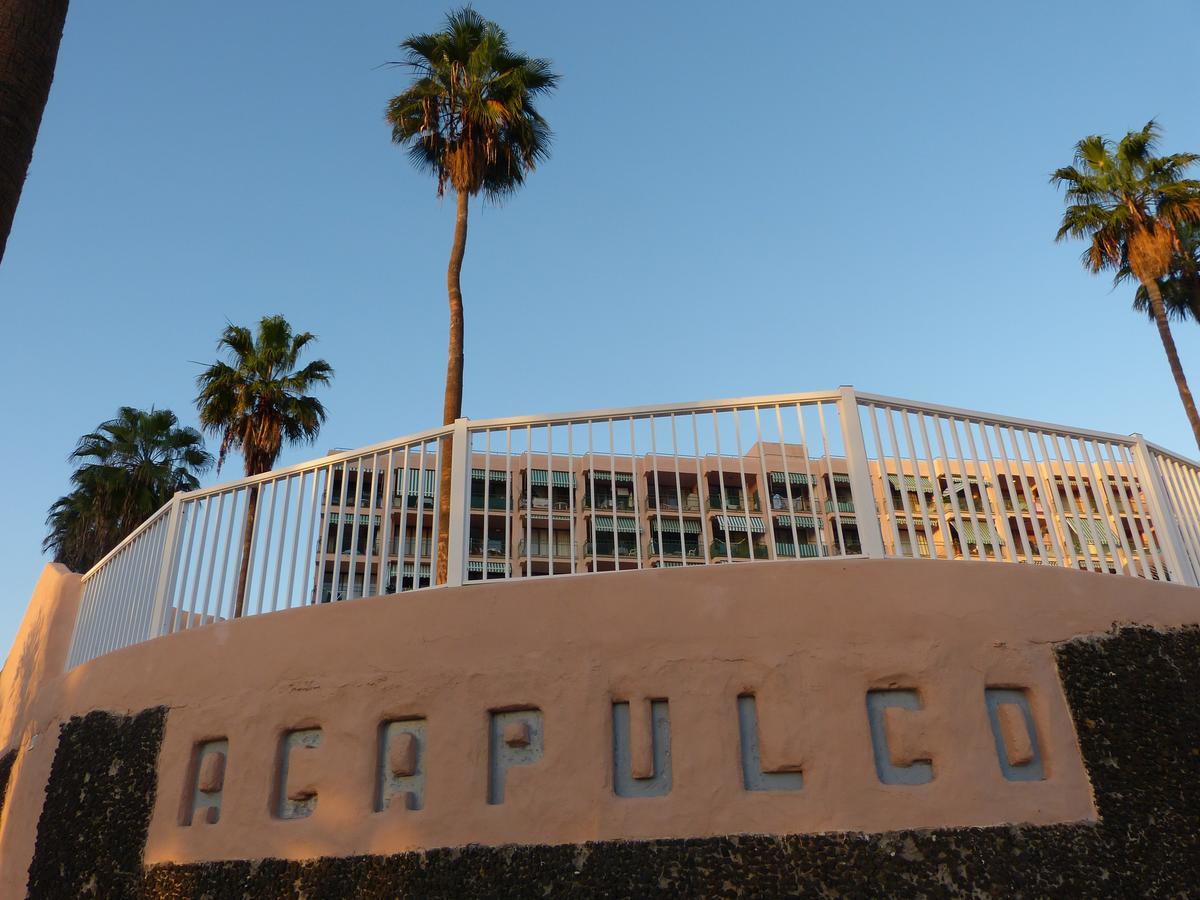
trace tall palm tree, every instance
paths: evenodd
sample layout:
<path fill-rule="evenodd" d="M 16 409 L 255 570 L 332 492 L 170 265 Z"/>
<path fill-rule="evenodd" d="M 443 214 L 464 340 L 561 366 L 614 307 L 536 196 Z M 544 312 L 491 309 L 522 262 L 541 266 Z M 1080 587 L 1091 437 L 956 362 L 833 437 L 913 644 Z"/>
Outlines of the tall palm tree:
<path fill-rule="evenodd" d="M 1073 164 L 1059 169 L 1050 177 L 1053 184 L 1065 187 L 1066 208 L 1055 239 L 1081 238 L 1089 242 L 1081 261 L 1093 273 L 1106 269 L 1119 272 L 1124 265 L 1143 286 L 1182 401 L 1197 442 L 1200 447 L 1200 419 L 1172 337 L 1159 280 L 1166 276 L 1181 245 L 1180 231 L 1188 226 L 1200 223 L 1200 181 L 1184 177 L 1186 170 L 1200 159 L 1200 155 L 1188 153 L 1155 156 L 1159 131 L 1153 119 L 1142 130 L 1130 132 L 1116 144 L 1096 134 L 1077 142 Z"/>
<path fill-rule="evenodd" d="M 212 456 L 204 449 L 203 438 L 195 428 L 179 427 L 177 418 L 171 410 L 120 408 L 116 416 L 81 438 L 69 459 L 78 465 L 71 479 L 75 489 L 52 504 L 47 521 L 50 531 L 43 543 L 44 550 L 53 551 L 55 560 L 79 570 L 86 570 L 179 492 L 199 488 L 198 475 L 211 466 Z"/>
<path fill-rule="evenodd" d="M 1200 322 L 1200 225 L 1187 225 L 1179 227 L 1179 248 L 1173 257 L 1170 270 L 1165 277 L 1159 280 L 1159 284 L 1167 314 L 1169 320 Z M 1136 290 L 1133 306 L 1135 310 L 1147 314 L 1153 322 L 1153 316 L 1148 293 L 1140 283 Z M 1133 275 L 1126 265 L 1118 274 L 1117 281 Z"/>
<path fill-rule="evenodd" d="M 456 195 L 457 215 L 447 274 L 449 310 L 449 344 L 442 424 L 451 425 L 462 413 L 464 350 L 464 317 L 460 279 L 467 237 L 469 198 L 481 194 L 496 202 L 517 190 L 537 164 L 548 157 L 552 131 L 534 106 L 535 98 L 554 89 L 558 80 L 549 61 L 512 51 L 504 30 L 469 7 L 449 13 L 441 32 L 413 35 L 400 45 L 407 55 L 398 64 L 412 71 L 415 79 L 406 90 L 389 101 L 385 115 L 395 143 L 405 146 L 414 165 L 436 177 L 438 197 L 449 187 Z M 446 581 L 451 470 L 451 440 L 443 440 L 441 447 L 437 584 Z"/>
<path fill-rule="evenodd" d="M 217 344 L 218 352 L 227 352 L 229 362 L 218 360 L 197 376 L 199 418 L 202 429 L 222 437 L 218 457 L 218 471 L 231 450 L 243 456 L 245 476 L 255 476 L 272 470 L 285 443 L 313 443 L 327 415 L 323 404 L 308 393 L 318 386 L 328 386 L 335 371 L 324 359 L 316 359 L 297 369 L 302 351 L 317 338 L 309 332 L 296 333 L 281 315 L 262 317 L 255 333 L 243 326 L 227 326 Z M 242 616 L 250 562 L 250 553 L 258 502 L 258 487 L 249 487 L 234 616 Z"/>
<path fill-rule="evenodd" d="M 68 0 L 5 0 L 0 6 L 0 260 L 2 260 L 32 155 L 51 85 L 68 8 Z"/>

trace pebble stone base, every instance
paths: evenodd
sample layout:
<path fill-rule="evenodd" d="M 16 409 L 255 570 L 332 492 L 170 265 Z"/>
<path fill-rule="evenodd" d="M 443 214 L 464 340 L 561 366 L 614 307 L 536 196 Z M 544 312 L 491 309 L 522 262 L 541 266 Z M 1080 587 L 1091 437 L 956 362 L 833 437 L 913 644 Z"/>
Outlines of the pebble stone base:
<path fill-rule="evenodd" d="M 285 898 L 506 897 L 931 897 L 1184 897 L 1200 892 L 1200 628 L 1163 632 L 1129 626 L 1108 635 L 1070 642 L 1057 648 L 1059 668 L 1101 814 L 1100 824 L 947 829 L 867 834 L 756 836 L 552 846 L 467 847 L 415 853 L 289 861 L 277 859 L 155 866 L 142 870 L 139 862 L 154 794 L 153 768 L 165 712 L 153 709 L 131 718 L 94 713 L 66 724 L 51 776 L 30 879 L 30 897 L 129 897 L 237 900 Z M 86 795 L 78 792 L 87 775 L 91 778 Z"/>

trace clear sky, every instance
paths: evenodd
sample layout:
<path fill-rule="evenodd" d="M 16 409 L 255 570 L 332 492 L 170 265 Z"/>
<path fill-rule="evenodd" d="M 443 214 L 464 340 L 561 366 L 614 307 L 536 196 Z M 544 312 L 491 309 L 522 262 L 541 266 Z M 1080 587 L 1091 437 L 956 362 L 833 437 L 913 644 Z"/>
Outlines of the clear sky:
<path fill-rule="evenodd" d="M 576 3 L 486 1 L 476 7 L 506 27 L 516 48 L 554 59 L 563 83 L 542 109 L 557 133 L 552 158 L 513 200 L 473 212 L 463 283 L 467 313 L 466 416 L 480 417 L 854 386 L 867 390 L 1120 432 L 1136 432 L 1194 456 L 1193 444 L 1154 327 L 1129 311 L 1131 292 L 1081 270 L 1078 247 L 1052 243 L 1062 204 L 1047 178 L 1086 133 L 1122 134 L 1156 116 L 1165 130 L 1164 150 L 1200 149 L 1193 57 L 1200 10 L 1194 2 L 976 3 Z M 324 399 L 332 413 L 317 447 L 287 451 L 285 463 L 438 425 L 445 363 L 445 270 L 454 210 L 390 143 L 381 110 L 407 76 L 384 66 L 406 35 L 440 26 L 443 3 L 280 0 L 215 4 L 77 0 L 71 8 L 53 89 L 0 277 L 4 507 L 0 523 L 0 646 L 7 647 L 38 577 L 46 507 L 68 488 L 66 457 L 77 438 L 124 405 L 169 407 L 194 424 L 194 377 L 227 320 L 247 324 L 276 311 L 321 337 L 317 349 L 338 371 Z M 1184 363 L 1200 388 L 1200 327 L 1175 328 Z"/>

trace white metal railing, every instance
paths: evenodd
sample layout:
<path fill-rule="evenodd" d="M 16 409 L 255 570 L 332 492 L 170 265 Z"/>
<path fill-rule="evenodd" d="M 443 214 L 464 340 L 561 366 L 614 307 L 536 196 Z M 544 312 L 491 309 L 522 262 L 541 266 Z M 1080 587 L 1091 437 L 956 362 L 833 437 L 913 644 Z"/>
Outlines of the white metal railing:
<path fill-rule="evenodd" d="M 1040 564 L 1200 585 L 1200 466 L 1134 436 L 1122 436 L 841 390 L 530 417 L 468 421 L 176 497 L 88 572 L 69 659 L 72 665 L 144 640 L 226 619 L 318 603 L 418 590 L 435 584 L 440 559 L 437 534 L 447 526 L 446 584 L 669 567 L 846 556 L 930 558 Z M 451 447 L 450 521 L 440 522 L 440 468 L 445 447 Z"/>

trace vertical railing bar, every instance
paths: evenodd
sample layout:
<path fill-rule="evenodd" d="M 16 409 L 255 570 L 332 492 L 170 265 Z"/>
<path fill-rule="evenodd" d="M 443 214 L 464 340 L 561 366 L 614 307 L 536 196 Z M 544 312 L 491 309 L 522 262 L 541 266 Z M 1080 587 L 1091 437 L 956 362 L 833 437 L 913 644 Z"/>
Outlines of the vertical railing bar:
<path fill-rule="evenodd" d="M 505 426 L 505 464 L 506 468 L 505 491 L 505 549 L 506 579 L 514 577 L 513 554 L 511 543 L 513 533 L 512 524 L 513 486 L 511 464 L 512 460 L 511 437 L 511 426 Z"/>
<path fill-rule="evenodd" d="M 897 411 L 903 425 L 903 431 L 906 441 L 909 457 L 912 461 L 915 474 L 919 475 L 922 461 L 926 463 L 929 473 L 933 475 L 933 466 L 929 461 L 921 458 L 913 437 L 910 419 L 910 410 L 898 407 Z M 925 534 L 928 553 L 931 559 L 936 558 L 935 546 L 931 523 L 928 513 L 928 504 L 923 497 L 920 506 L 922 528 Z M 934 491 L 935 504 L 938 492 Z"/>
<path fill-rule="evenodd" d="M 526 424 L 525 449 L 526 460 L 524 481 L 526 497 L 525 510 L 525 564 L 527 577 L 532 577 L 534 564 L 533 558 L 532 535 L 533 504 L 532 499 L 533 458 L 532 447 L 532 434 L 530 426 Z M 548 467 L 547 470 L 548 499 L 550 495 L 549 484 L 553 478 Z M 551 521 L 548 517 L 547 524 L 547 531 L 551 526 Z"/>
<path fill-rule="evenodd" d="M 719 412 L 716 409 L 712 410 L 715 445 L 721 513 L 718 517 L 718 521 L 722 523 L 723 532 L 725 536 L 726 554 L 726 561 L 731 563 L 732 559 L 731 541 L 729 540 L 728 513 L 721 452 L 719 430 Z M 750 524 L 747 520 L 747 530 Z M 749 541 L 749 532 L 746 533 Z"/>
<path fill-rule="evenodd" d="M 198 624 L 205 624 L 209 619 L 208 611 L 212 596 L 212 586 L 217 564 L 218 549 L 221 543 L 220 538 L 221 528 L 224 517 L 224 509 L 226 493 L 222 492 L 214 498 L 210 495 L 208 499 L 210 505 L 213 499 L 217 500 L 216 518 L 213 525 L 213 539 L 204 592 L 204 600 L 201 610 Z M 205 529 L 207 533 L 207 524 Z"/>
<path fill-rule="evenodd" d="M 1035 475 L 1037 470 L 1037 461 L 1031 448 L 1026 452 L 1030 459 L 1027 464 L 1015 431 L 1011 426 L 1005 426 L 1004 430 L 1008 435 L 1017 463 L 1020 467 L 1020 474 L 1015 476 L 1018 480 L 1029 515 L 1029 526 L 1033 534 L 1033 544 L 1037 551 L 1039 561 L 1044 564 L 1058 565 L 1058 560 L 1051 547 L 1047 545 L 1043 537 L 1038 516 L 1038 507 L 1041 503 L 1040 493 L 1036 489 Z"/>
<path fill-rule="evenodd" d="M 197 556 L 197 563 L 190 600 L 187 607 L 186 620 L 186 628 L 196 627 L 195 614 L 208 534 L 208 525 L 214 497 L 210 495 L 200 500 L 204 505 L 204 511 L 200 527 L 200 541 Z"/>
<path fill-rule="evenodd" d="M 568 474 L 568 504 L 570 513 L 568 521 L 569 558 L 570 574 L 577 574 L 577 569 L 576 518 L 579 511 L 577 504 L 576 469 L 576 461 L 573 449 L 573 434 L 576 423 L 569 422 L 565 424 L 567 440 Z"/>
<path fill-rule="evenodd" d="M 677 434 L 676 413 L 672 411 L 669 415 L 673 455 L 673 465 L 677 502 L 677 515 L 680 538 L 682 567 L 686 568 L 688 564 L 687 541 L 684 523 L 684 504 L 679 461 L 680 453 Z M 704 543 L 703 525 L 701 525 L 701 533 L 696 537 L 699 543 Z M 699 484 L 697 484 L 697 496 L 699 499 Z M 703 519 L 701 512 L 701 523 Z"/>
<path fill-rule="evenodd" d="M 655 522 L 650 531 L 657 527 L 658 541 L 657 549 L 660 563 L 665 563 L 665 550 L 661 514 L 661 509 L 663 504 L 662 493 L 658 470 L 656 428 L 655 418 L 652 414 L 647 419 L 650 428 L 651 460 L 651 467 L 653 479 L 653 515 Z M 686 558 L 686 543 L 681 525 L 679 535 L 681 558 Z M 647 555 L 653 557 L 653 552 Z"/>
<path fill-rule="evenodd" d="M 886 478 L 887 459 L 879 428 L 876 404 L 867 402 L 862 405 L 868 412 L 874 438 L 877 457 L 880 465 L 881 474 L 885 476 L 884 480 L 891 480 Z M 900 556 L 899 530 L 897 526 L 895 505 L 887 485 L 883 485 L 881 489 L 893 538 L 893 542 L 890 555 Z M 903 469 L 896 472 L 897 484 L 897 491 L 900 493 L 902 504 L 906 505 L 906 492 Z M 918 488 L 920 483 L 918 479 Z"/>
<path fill-rule="evenodd" d="M 786 444 L 782 422 L 782 415 L 779 403 L 775 403 L 774 407 L 785 486 L 785 495 L 787 499 L 787 509 L 795 554 L 795 558 L 799 560 L 800 546 L 796 521 L 798 511 L 795 505 L 790 478 L 790 471 L 787 459 Z M 814 518 L 814 533 L 821 531 L 821 519 Z M 810 483 L 806 486 L 811 498 L 811 494 L 815 486 Z M 759 416 L 759 411 L 756 406 L 756 422 Z M 758 430 L 761 444 L 761 423 Z M 775 528 L 772 522 L 772 533 Z"/>
<path fill-rule="evenodd" d="M 997 449 L 994 454 L 986 430 L 981 421 L 981 435 L 983 440 L 985 453 L 994 458 L 996 470 L 995 474 L 996 488 L 1000 505 L 1004 507 L 1004 497 L 999 488 L 1000 477 L 1003 475 L 1008 496 L 1012 506 L 1011 516 L 1017 523 L 1016 529 L 1023 558 L 1028 563 L 1033 563 L 1027 535 L 1017 499 L 1017 487 L 1008 455 L 1008 451 L 1003 442 L 999 424 L 992 422 L 991 427 L 995 436 Z M 1004 512 L 1006 528 L 1009 524 L 1009 510 L 1005 507 Z M 1013 552 L 1014 558 L 1018 550 L 1015 546 Z"/>
<path fill-rule="evenodd" d="M 808 499 L 814 520 L 814 529 L 817 539 L 819 559 L 825 556 L 825 546 L 824 523 L 819 514 L 819 508 L 815 490 L 816 486 L 803 414 L 804 406 L 798 402 L 794 404 L 800 436 L 805 473 L 808 480 Z M 844 542 L 840 540 L 844 535 L 839 533 L 840 520 L 837 516 L 835 502 L 832 534 L 839 547 L 838 555 L 846 555 Z M 837 497 L 833 481 L 834 475 L 832 461 L 826 457 L 824 461 L 825 474 L 833 497 Z M 853 414 L 858 415 L 857 406 L 853 410 Z M 859 512 L 856 505 L 856 525 Z M 842 430 L 845 438 L 846 429 L 843 425 Z M 847 459 L 851 451 L 847 446 Z M 872 509 L 874 504 L 872 497 Z"/>
<path fill-rule="evenodd" d="M 316 526 L 320 531 L 317 541 L 313 546 L 316 557 L 314 580 L 313 604 L 321 604 L 324 587 L 328 548 L 330 537 L 331 513 L 333 501 L 334 464 L 329 464 L 324 467 L 324 476 L 323 497 L 321 503 L 321 512 Z M 334 573 L 330 572 L 330 603 L 333 599 L 332 580 Z"/>
<path fill-rule="evenodd" d="M 1042 452 L 1042 462 L 1035 465 L 1034 471 L 1038 478 L 1038 492 L 1045 501 L 1048 530 L 1054 543 L 1056 554 L 1062 561 L 1062 565 L 1069 568 L 1077 568 L 1076 555 L 1065 543 L 1060 543 L 1059 538 L 1060 532 L 1065 539 L 1065 520 L 1059 512 L 1058 495 L 1053 479 L 1053 466 L 1041 432 L 1035 432 L 1039 438 L 1038 443 Z M 1021 428 L 1027 444 L 1031 444 L 1030 430 Z M 1031 449 L 1031 456 L 1036 456 Z"/>
<path fill-rule="evenodd" d="M 952 488 L 953 476 L 951 470 L 943 426 L 942 416 L 932 415 L 930 419 L 936 434 L 939 454 L 943 467 L 943 474 L 947 483 L 947 487 Z M 960 551 L 963 557 L 969 559 L 969 551 L 962 551 L 962 546 L 966 543 L 962 536 L 964 531 L 962 527 L 963 516 L 957 498 L 957 492 L 952 489 L 948 491 L 954 521 L 952 526 L 954 533 L 959 536 Z M 933 482 L 935 491 L 939 489 L 938 479 L 934 478 Z M 953 534 L 947 534 L 953 547 Z M 941 494 L 945 498 L 945 491 Z"/>
<path fill-rule="evenodd" d="M 393 520 L 395 477 L 394 461 L 396 447 L 388 448 L 384 486 L 380 514 L 383 528 L 378 556 L 378 564 L 376 568 L 376 596 L 382 596 L 388 593 L 386 579 L 391 557 L 391 543 L 395 535 Z M 398 584 L 401 577 L 398 572 L 397 579 Z"/>
<path fill-rule="evenodd" d="M 180 589 L 179 600 L 175 607 L 174 617 L 176 625 L 173 631 L 185 630 L 190 626 L 184 614 L 183 599 L 187 590 L 188 579 L 191 568 L 191 560 L 196 528 L 199 517 L 197 507 L 199 501 L 190 501 L 190 505 L 187 537 L 184 544 L 186 550 L 179 585 Z"/>
<path fill-rule="evenodd" d="M 276 562 L 272 588 L 270 612 L 276 611 L 278 603 L 279 589 L 287 530 L 287 523 L 290 510 L 290 499 L 292 483 L 292 476 L 284 476 L 275 482 L 276 488 L 272 491 L 273 497 L 278 490 L 277 486 L 281 481 L 284 485 L 284 492 L 283 505 L 280 515 L 280 524 L 279 541 L 276 550 Z M 294 564 L 294 554 L 291 558 Z"/>
<path fill-rule="evenodd" d="M 1081 527 L 1090 532 L 1093 521 L 1088 505 L 1094 505 L 1094 497 L 1089 497 L 1086 477 L 1080 469 L 1076 460 L 1070 434 L 1055 435 L 1055 449 L 1062 456 L 1065 476 L 1068 480 L 1074 477 L 1078 492 L 1080 509 L 1072 509 L 1081 523 L 1086 520 L 1087 524 Z M 1108 568 L 1103 556 L 1102 548 L 1097 545 L 1095 555 L 1098 572 L 1108 574 Z M 1080 531 L 1077 536 L 1091 558 L 1092 552 L 1086 536 Z M 1062 454 L 1058 442 L 1061 438 L 1067 454 Z M 1069 498 L 1074 501 L 1074 494 Z"/>
<path fill-rule="evenodd" d="M 275 509 L 278 491 L 279 478 L 268 482 L 264 482 L 260 490 L 260 508 L 262 494 L 270 486 L 270 501 L 267 511 L 265 533 L 261 544 L 263 552 L 262 562 L 256 602 L 256 614 L 261 614 L 270 559 L 271 543 L 273 531 Z M 256 521 L 256 526 L 261 525 L 261 518 Z"/>
<path fill-rule="evenodd" d="M 914 530 L 915 519 L 908 496 L 908 490 L 901 490 L 901 498 L 905 519 L 905 529 L 908 534 L 910 557 L 917 558 L 921 557 L 919 543 Z M 894 409 L 884 406 L 883 411 L 887 426 L 887 433 L 892 449 L 892 456 L 897 468 L 898 476 L 902 484 L 904 477 L 904 466 L 894 424 Z M 918 488 L 917 492 L 922 508 L 925 506 L 924 493 L 920 490 L 921 476 L 915 459 L 912 460 L 914 481 Z"/>
<path fill-rule="evenodd" d="M 358 579 L 357 567 L 361 520 L 362 496 L 362 491 L 365 478 L 365 456 L 360 456 L 355 460 L 356 466 L 354 479 L 355 483 L 354 497 L 349 501 L 352 511 L 350 515 L 351 525 L 349 537 L 350 553 L 347 568 L 347 585 L 345 589 L 345 600 L 355 599 L 354 592 Z M 341 519 L 344 520 L 346 513 L 344 505 L 342 509 Z"/>
<path fill-rule="evenodd" d="M 1097 469 L 1096 463 L 1092 458 L 1095 448 L 1090 453 L 1087 443 L 1083 437 L 1075 438 L 1078 442 L 1078 458 L 1080 467 L 1088 481 L 1094 504 L 1105 528 L 1111 530 L 1112 538 L 1117 544 L 1111 548 L 1113 564 L 1119 572 L 1131 576 L 1135 575 L 1129 548 L 1125 546 L 1124 528 L 1121 518 L 1116 509 L 1115 497 L 1111 493 L 1111 487 L 1108 483 L 1106 472 Z"/>
<path fill-rule="evenodd" d="M 737 454 L 742 500 L 742 505 L 746 520 L 749 557 L 752 562 L 756 559 L 754 547 L 752 521 L 745 470 L 744 459 L 745 457 L 740 436 L 740 423 L 743 410 L 736 407 L 730 410 L 732 414 L 735 428 L 735 447 Z M 769 511 L 765 514 L 768 518 L 764 521 L 769 521 Z"/>
<path fill-rule="evenodd" d="M 595 483 L 595 459 L 593 437 L 593 423 L 590 418 L 587 423 L 588 443 L 588 449 L 587 453 L 589 486 L 587 499 L 590 510 L 590 514 L 588 518 L 591 536 L 590 551 L 592 572 L 598 572 L 598 554 L 597 497 Z M 589 555 L 585 549 L 585 559 Z"/>
<path fill-rule="evenodd" d="M 700 508 L 701 529 L 700 540 L 703 549 L 705 566 L 711 563 L 711 557 L 710 540 L 715 539 L 715 530 L 711 525 L 705 512 L 708 497 L 705 492 L 707 487 L 707 480 L 702 473 L 702 463 L 700 447 L 698 436 L 698 427 L 696 410 L 690 412 L 693 435 L 693 448 L 695 455 L 695 464 L 697 479 L 696 489 L 698 504 Z"/>
<path fill-rule="evenodd" d="M 1141 518 L 1134 508 L 1131 495 L 1126 493 L 1126 485 L 1133 486 L 1132 473 L 1124 474 L 1121 466 L 1116 462 L 1117 457 L 1110 442 L 1093 440 L 1092 448 L 1102 471 L 1107 473 L 1110 467 L 1113 474 L 1108 482 L 1109 488 L 1121 511 L 1119 515 L 1129 530 L 1130 548 L 1138 564 L 1140 576 L 1148 580 L 1151 578 L 1152 564 L 1148 559 L 1148 548 L 1142 545 L 1142 528 L 1144 524 Z M 1112 479 L 1116 480 L 1116 489 L 1113 488 Z"/>
<path fill-rule="evenodd" d="M 378 452 L 371 455 L 370 478 L 366 547 L 364 553 L 364 569 L 362 581 L 362 597 L 374 596 L 370 588 L 373 568 L 381 564 L 383 547 L 376 551 L 376 540 L 379 536 L 379 524 L 376 520 L 376 499 L 378 495 L 380 456 Z M 360 479 L 364 473 L 360 472 Z"/>
<path fill-rule="evenodd" d="M 1186 585 L 1197 586 L 1197 564 L 1178 529 L 1178 518 L 1171 507 L 1170 498 L 1159 468 L 1145 440 L 1141 435 L 1135 434 L 1132 452 L 1136 461 L 1135 470 L 1139 472 L 1141 482 L 1146 493 L 1145 498 L 1149 508 L 1166 567 L 1163 580 L 1177 581 Z"/>
<path fill-rule="evenodd" d="M 1060 477 L 1064 493 L 1061 504 L 1064 521 L 1068 526 L 1068 530 L 1075 531 L 1075 537 L 1081 551 L 1075 555 L 1087 561 L 1087 571 L 1093 571 L 1093 556 L 1082 533 L 1083 526 L 1079 524 L 1081 518 L 1075 502 L 1075 497 L 1070 491 L 1070 475 L 1065 458 L 1059 444 L 1059 434 L 1048 434 L 1054 453 L 1062 473 Z M 1103 571 L 1103 565 L 1097 561 L 1096 565 L 1098 570 Z M 1072 529 L 1069 523 L 1075 521 L 1076 528 Z M 1056 500 L 1060 497 L 1056 489 Z M 1046 443 L 1043 436 L 1042 443 Z"/>
<path fill-rule="evenodd" d="M 412 590 L 420 590 L 421 570 L 422 560 L 425 550 L 424 546 L 425 540 L 424 528 L 425 512 L 426 455 L 428 446 L 428 442 L 421 442 L 418 459 L 416 520 L 414 542 L 413 577 Z M 430 585 L 434 580 L 434 570 L 431 557 L 430 578 Z M 435 530 L 430 539 L 435 542 L 437 538 Z M 435 490 L 434 503 L 439 502 Z M 437 459 L 435 450 L 434 454 L 435 464 Z M 403 578 L 403 570 L 400 577 Z"/>
<path fill-rule="evenodd" d="M 828 429 L 824 412 L 825 403 L 817 401 L 816 408 L 821 439 L 822 454 L 826 471 L 831 473 L 833 464 L 832 446 L 828 438 Z M 835 525 L 835 532 L 838 538 L 839 546 L 839 555 L 847 556 L 847 547 L 842 516 L 835 502 L 832 509 Z M 843 444 L 847 443 L 846 429 L 842 422 L 839 408 L 839 424 L 842 430 Z M 810 494 L 814 507 L 814 518 L 817 514 L 816 507 L 816 499 Z M 869 474 L 869 466 L 865 457 L 865 444 L 863 463 Z M 857 416 L 857 401 L 849 405 L 854 409 Z M 857 528 L 860 538 L 860 545 L 862 538 L 862 528 Z M 847 459 L 851 453 L 847 448 Z M 833 483 L 831 474 L 830 479 L 831 488 Z M 852 475 L 852 494 L 854 488 Z M 856 517 L 856 527 L 859 522 Z M 836 489 L 833 494 L 836 498 Z"/>
<path fill-rule="evenodd" d="M 239 494 L 245 495 L 244 491 L 239 492 L 236 488 L 228 492 L 230 497 L 230 503 L 229 520 L 227 524 L 222 561 L 216 599 L 216 605 L 213 618 L 222 619 L 232 618 L 232 605 L 229 615 L 223 616 L 225 594 L 224 593 L 225 584 L 230 566 L 230 559 L 234 546 L 234 540 L 233 535 L 235 523 L 238 517 Z"/>
<path fill-rule="evenodd" d="M 413 477 L 409 460 L 413 445 L 405 444 L 404 449 L 404 455 L 398 489 L 401 493 L 399 534 L 397 540 L 396 594 L 403 593 L 404 570 L 407 553 L 408 509 L 409 487 Z M 414 586 L 417 582 L 417 568 L 414 562 Z M 418 494 L 418 504 L 423 503 L 423 499 Z M 423 514 L 418 507 L 418 517 Z M 423 474 L 418 474 L 418 479 L 423 478 Z"/>
<path fill-rule="evenodd" d="M 548 537 L 547 552 L 547 574 L 551 576 L 556 574 L 555 559 L 555 547 L 557 532 L 555 510 L 555 476 L 553 449 L 552 425 L 546 424 L 547 466 L 547 533 Z"/>
<path fill-rule="evenodd" d="M 954 418 L 948 418 L 947 423 L 958 466 L 961 471 L 964 498 L 971 520 L 971 528 L 973 533 L 978 525 L 979 514 L 976 508 L 971 489 L 971 483 L 969 471 L 966 460 L 962 452 L 958 426 L 961 420 Z M 986 561 L 988 557 L 987 552 L 983 544 L 978 542 L 977 533 L 976 553 L 979 559 Z M 948 472 L 947 479 L 948 483 L 947 487 L 952 490 L 954 486 L 949 483 L 951 477 Z M 965 551 L 964 556 L 970 559 L 970 553 Z M 981 476 L 977 472 L 976 477 L 977 484 Z M 960 532 L 960 540 L 965 541 Z"/>
<path fill-rule="evenodd" d="M 971 419 L 963 419 L 963 425 L 968 449 L 974 459 L 977 472 L 977 479 L 984 514 L 988 520 L 988 527 L 994 530 L 994 534 L 1000 545 L 992 548 L 997 561 L 1001 561 L 1002 556 L 1007 557 L 1009 562 L 1016 562 L 1016 553 L 1005 540 L 1007 530 L 1007 519 L 1002 525 L 992 506 L 990 494 L 992 483 L 998 481 L 993 464 L 990 460 L 986 462 L 979 454 L 974 437 L 974 431 Z M 986 445 L 986 435 L 984 423 L 981 418 L 977 423 L 982 441 Z M 1002 547 L 1009 548 L 1002 551 Z"/>
<path fill-rule="evenodd" d="M 939 527 L 939 535 L 941 539 L 943 556 L 948 561 L 954 559 L 953 543 L 949 518 L 946 514 L 946 503 L 941 490 L 935 489 L 938 482 L 936 461 L 932 443 L 929 438 L 927 419 L 928 414 L 921 410 L 914 410 L 920 430 L 924 452 L 930 475 L 931 482 L 936 486 L 933 494 L 935 511 Z"/>
<path fill-rule="evenodd" d="M 1196 557 L 1196 522 L 1200 504 L 1184 471 L 1178 463 L 1168 458 L 1147 454 L 1150 466 L 1157 466 L 1165 498 L 1165 516 L 1170 516 L 1175 526 L 1183 552 L 1179 562 L 1182 569 L 1185 557 L 1194 568 Z M 1181 556 L 1177 547 L 1175 556 Z"/>
<path fill-rule="evenodd" d="M 643 563 L 640 539 L 641 535 L 640 529 L 642 509 L 639 499 L 637 469 L 638 458 L 634 419 L 631 415 L 628 420 L 629 424 L 630 444 L 630 459 L 634 511 L 633 519 L 635 528 L 634 535 L 636 570 L 640 571 L 643 567 Z M 614 529 L 618 527 L 618 521 L 614 510 Z M 614 538 L 618 532 L 614 530 Z"/>

